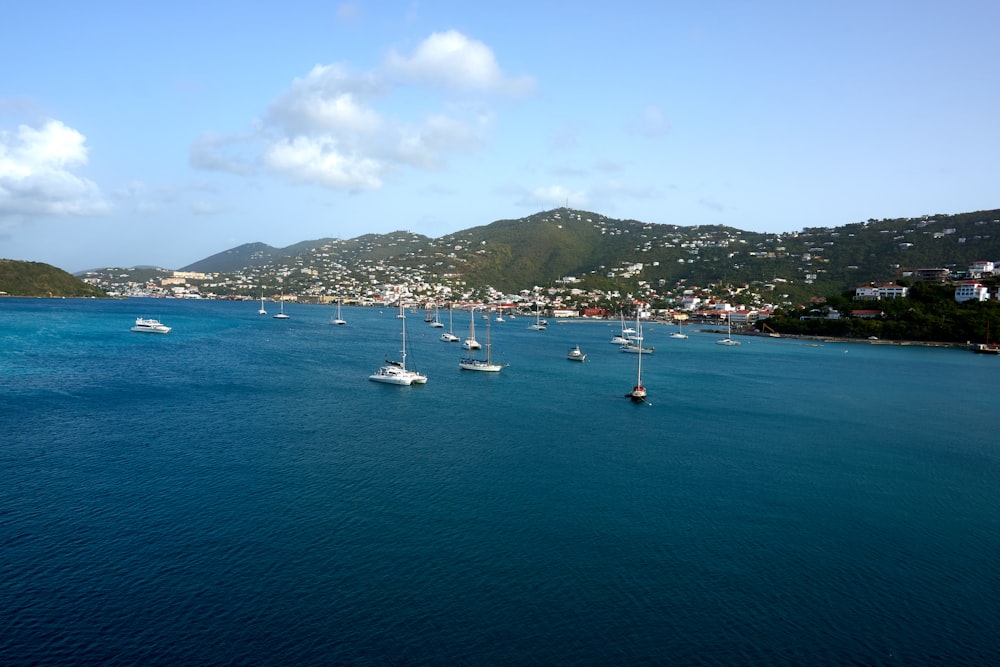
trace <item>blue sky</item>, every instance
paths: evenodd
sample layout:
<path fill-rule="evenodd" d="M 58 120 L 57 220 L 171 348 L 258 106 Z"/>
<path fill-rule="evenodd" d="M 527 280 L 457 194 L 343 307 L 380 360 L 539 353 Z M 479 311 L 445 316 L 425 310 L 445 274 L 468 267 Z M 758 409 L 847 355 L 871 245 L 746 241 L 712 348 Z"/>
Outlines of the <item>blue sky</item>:
<path fill-rule="evenodd" d="M 249 241 L 282 246 L 309 239 L 409 230 L 433 237 L 566 204 L 614 217 L 678 225 L 723 224 L 748 230 L 777 232 L 887 217 L 963 212 L 1000 207 L 1000 80 L 994 28 L 1000 24 L 1000 2 L 791 1 L 505 2 L 483 7 L 471 2 L 137 2 L 33 0 L 6 4 L 0 33 L 0 257 L 51 263 L 67 270 L 147 264 L 176 268 Z"/>

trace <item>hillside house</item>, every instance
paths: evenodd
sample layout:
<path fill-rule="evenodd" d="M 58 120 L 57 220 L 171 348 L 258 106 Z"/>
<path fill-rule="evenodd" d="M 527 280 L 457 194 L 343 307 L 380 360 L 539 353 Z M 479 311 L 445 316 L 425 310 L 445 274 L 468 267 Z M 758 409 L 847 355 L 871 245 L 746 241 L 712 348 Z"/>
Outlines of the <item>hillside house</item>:
<path fill-rule="evenodd" d="M 956 286 L 954 298 L 958 302 L 962 302 L 974 300 L 982 302 L 989 299 L 989 288 L 974 281 L 966 281 Z"/>
<path fill-rule="evenodd" d="M 893 284 L 885 284 L 875 285 L 869 284 L 856 287 L 854 301 L 873 301 L 887 299 L 903 298 L 907 297 L 909 288 Z"/>
<path fill-rule="evenodd" d="M 973 277 L 993 276 L 995 272 L 995 264 L 991 261 L 979 260 L 972 263 L 969 268 L 969 274 Z"/>

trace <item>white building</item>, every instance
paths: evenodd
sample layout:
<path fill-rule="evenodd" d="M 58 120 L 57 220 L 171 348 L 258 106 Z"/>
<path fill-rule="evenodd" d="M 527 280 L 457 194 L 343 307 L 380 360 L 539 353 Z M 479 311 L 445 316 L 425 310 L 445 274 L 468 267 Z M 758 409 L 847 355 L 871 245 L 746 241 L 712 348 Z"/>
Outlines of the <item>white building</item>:
<path fill-rule="evenodd" d="M 958 302 L 963 302 L 971 300 L 985 301 L 989 299 L 989 288 L 974 281 L 968 281 L 957 285 L 954 298 Z"/>
<path fill-rule="evenodd" d="M 995 270 L 994 262 L 982 260 L 979 260 L 972 263 L 969 268 L 969 273 L 974 276 L 993 275 Z"/>
<path fill-rule="evenodd" d="M 881 285 L 864 285 L 856 287 L 854 300 L 858 301 L 863 300 L 876 300 L 902 298 L 908 297 L 908 287 L 891 284 L 883 284 Z"/>

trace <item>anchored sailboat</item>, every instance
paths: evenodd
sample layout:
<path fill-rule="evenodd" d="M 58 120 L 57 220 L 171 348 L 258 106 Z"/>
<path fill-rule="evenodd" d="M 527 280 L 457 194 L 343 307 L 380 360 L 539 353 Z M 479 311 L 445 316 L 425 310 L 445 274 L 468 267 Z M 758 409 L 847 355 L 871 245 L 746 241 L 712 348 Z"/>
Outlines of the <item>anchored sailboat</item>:
<path fill-rule="evenodd" d="M 487 308 L 486 328 L 487 332 L 486 341 L 486 359 L 479 359 L 472 357 L 462 358 L 459 362 L 459 367 L 464 370 L 492 372 L 498 372 L 505 366 L 500 364 L 493 364 L 491 356 L 490 321 L 488 309 Z"/>
<path fill-rule="evenodd" d="M 427 382 L 427 377 L 415 371 L 406 369 L 406 339 L 405 316 L 401 303 L 400 312 L 397 316 L 402 320 L 402 336 L 401 361 L 397 362 L 386 360 L 387 365 L 379 368 L 369 376 L 369 380 L 382 383 L 400 385 L 423 384 Z"/>

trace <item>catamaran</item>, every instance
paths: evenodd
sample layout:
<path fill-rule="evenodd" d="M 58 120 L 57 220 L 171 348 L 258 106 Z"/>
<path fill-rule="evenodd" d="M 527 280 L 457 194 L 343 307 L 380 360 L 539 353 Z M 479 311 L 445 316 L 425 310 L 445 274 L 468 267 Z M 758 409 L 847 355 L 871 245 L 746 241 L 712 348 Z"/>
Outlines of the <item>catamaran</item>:
<path fill-rule="evenodd" d="M 427 382 L 427 377 L 415 371 L 406 369 L 406 339 L 405 316 L 401 302 L 399 316 L 402 322 L 402 337 L 401 358 L 399 362 L 386 360 L 387 365 L 379 368 L 369 376 L 369 380 L 382 383 L 408 386 L 412 384 L 423 384 Z"/>

